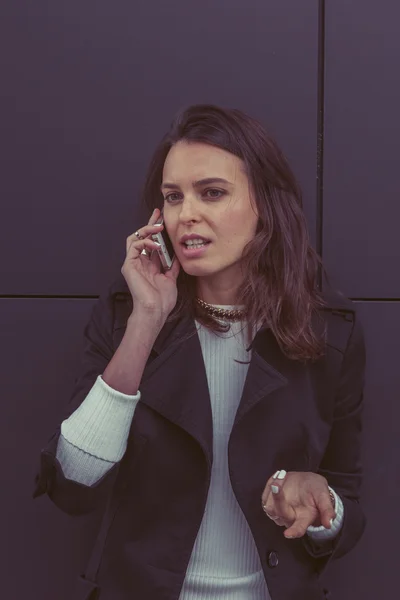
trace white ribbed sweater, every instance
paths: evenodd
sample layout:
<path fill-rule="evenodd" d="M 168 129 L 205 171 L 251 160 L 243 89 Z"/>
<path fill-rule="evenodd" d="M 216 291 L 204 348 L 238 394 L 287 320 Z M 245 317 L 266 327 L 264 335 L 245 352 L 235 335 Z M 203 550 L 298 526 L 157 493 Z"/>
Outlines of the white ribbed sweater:
<path fill-rule="evenodd" d="M 236 363 L 233 359 L 249 362 L 250 357 L 246 350 L 244 322 L 233 323 L 229 332 L 216 335 L 196 322 L 205 365 L 210 394 L 213 420 L 213 461 L 210 486 L 204 515 L 192 553 L 179 600 L 270 600 L 258 553 L 250 529 L 233 493 L 229 478 L 227 448 L 229 437 L 240 400 L 249 365 Z M 66 477 L 91 486 L 123 457 L 132 420 L 137 403 L 140 399 L 140 390 L 134 397 L 111 389 L 99 375 L 88 395 L 80 406 L 61 426 L 61 434 L 57 450 L 57 458 L 60 462 Z M 309 528 L 308 535 L 319 540 L 328 539 L 338 534 L 343 520 L 343 504 L 335 493 L 337 516 L 331 530 L 321 528 Z"/>

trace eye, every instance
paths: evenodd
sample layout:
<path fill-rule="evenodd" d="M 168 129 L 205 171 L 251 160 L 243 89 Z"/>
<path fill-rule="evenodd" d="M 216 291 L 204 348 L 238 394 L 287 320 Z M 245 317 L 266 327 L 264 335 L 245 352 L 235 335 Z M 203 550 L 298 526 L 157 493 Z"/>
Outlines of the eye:
<path fill-rule="evenodd" d="M 168 201 L 174 201 L 170 198 L 173 196 L 177 194 L 175 193 L 171 193 L 167 195 L 166 194 L 165 200 Z"/>
<path fill-rule="evenodd" d="M 207 194 L 211 192 L 212 192 L 212 195 L 209 195 L 208 198 L 214 200 L 214 199 L 218 199 L 223 196 L 226 192 L 225 191 L 213 188 L 208 188 L 210 189 L 204 190 L 203 194 Z M 174 193 L 167 194 L 165 198 L 165 201 L 170 202 L 168 203 L 173 202 L 178 199 L 176 199 L 172 198 L 177 195 L 179 196 L 180 194 L 176 192 L 172 192 Z"/>
<path fill-rule="evenodd" d="M 210 196 L 212 197 L 210 198 L 216 199 L 221 197 L 225 193 L 224 191 L 212 188 L 209 189 L 204 191 L 207 193 L 208 192 L 215 192 L 220 195 L 217 196 L 215 195 Z"/>

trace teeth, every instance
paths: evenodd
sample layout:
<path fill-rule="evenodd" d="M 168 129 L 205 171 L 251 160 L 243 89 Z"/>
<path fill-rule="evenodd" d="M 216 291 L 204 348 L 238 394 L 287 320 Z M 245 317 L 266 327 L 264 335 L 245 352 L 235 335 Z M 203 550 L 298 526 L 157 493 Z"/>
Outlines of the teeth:
<path fill-rule="evenodd" d="M 199 239 L 196 239 L 192 240 L 187 240 L 185 243 L 185 245 L 189 246 L 196 245 L 203 245 L 207 242 L 205 240 Z"/>
<path fill-rule="evenodd" d="M 204 243 L 200 243 L 202 244 L 192 244 L 185 246 L 188 248 L 196 249 L 205 246 L 203 245 L 207 245 Z"/>

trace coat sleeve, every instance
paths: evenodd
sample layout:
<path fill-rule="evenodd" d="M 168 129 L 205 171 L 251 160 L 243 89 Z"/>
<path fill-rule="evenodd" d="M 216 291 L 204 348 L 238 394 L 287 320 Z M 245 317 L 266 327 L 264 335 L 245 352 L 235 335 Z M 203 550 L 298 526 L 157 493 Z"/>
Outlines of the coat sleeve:
<path fill-rule="evenodd" d="M 341 498 L 344 508 L 344 518 L 342 528 L 336 537 L 331 540 L 325 540 L 320 544 L 308 536 L 304 536 L 302 540 L 307 550 L 316 560 L 317 570 L 323 572 L 331 558 L 340 558 L 352 550 L 363 534 L 367 521 L 359 503 L 363 472 L 361 457 L 361 440 L 366 354 L 363 328 L 356 312 L 353 327 L 343 359 L 340 377 L 335 400 L 332 428 L 327 448 L 317 473 L 326 478 L 329 484 Z"/>
<path fill-rule="evenodd" d="M 75 380 L 73 391 L 62 419 L 56 430 L 41 451 L 40 462 L 35 479 L 33 498 L 46 494 L 60 509 L 69 514 L 74 515 L 84 514 L 97 509 L 107 498 L 115 480 L 120 463 L 115 464 L 103 477 L 92 486 L 88 486 L 74 481 L 65 477 L 60 464 L 56 457 L 57 447 L 61 432 L 61 422 L 72 414 L 81 404 L 95 383 L 98 376 L 103 373 L 114 353 L 112 340 L 113 316 L 112 296 L 109 288 L 99 298 L 93 307 L 91 315 L 83 333 L 83 345 L 80 362 L 80 372 Z"/>

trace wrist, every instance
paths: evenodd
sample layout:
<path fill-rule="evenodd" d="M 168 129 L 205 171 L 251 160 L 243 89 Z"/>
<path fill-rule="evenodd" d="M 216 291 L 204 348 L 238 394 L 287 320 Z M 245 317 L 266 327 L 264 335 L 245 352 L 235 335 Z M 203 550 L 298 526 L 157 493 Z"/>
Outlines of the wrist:
<path fill-rule="evenodd" d="M 313 539 L 318 541 L 322 541 L 331 540 L 337 536 L 343 525 L 344 519 L 344 506 L 341 497 L 332 489 L 333 494 L 336 501 L 335 506 L 336 517 L 332 520 L 331 524 L 331 528 L 326 528 L 321 525 L 319 527 L 311 526 L 307 528 L 307 535 Z"/>
<path fill-rule="evenodd" d="M 165 321 L 160 313 L 156 311 L 152 311 L 144 309 L 137 309 L 132 312 L 127 321 L 127 329 L 137 329 L 144 330 L 157 337 L 163 326 Z"/>

